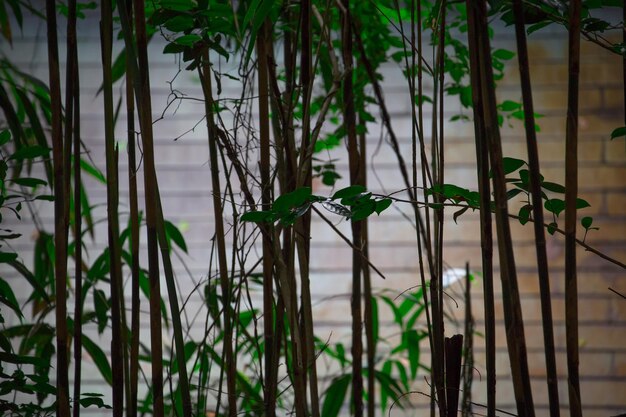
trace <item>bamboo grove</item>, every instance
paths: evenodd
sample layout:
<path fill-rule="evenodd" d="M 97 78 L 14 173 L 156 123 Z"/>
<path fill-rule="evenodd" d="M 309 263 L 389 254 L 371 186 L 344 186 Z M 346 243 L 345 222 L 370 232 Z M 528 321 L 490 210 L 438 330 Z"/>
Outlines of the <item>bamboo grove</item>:
<path fill-rule="evenodd" d="M 4 179 L 21 186 L 25 207 L 37 200 L 54 200 L 54 234 L 39 233 L 32 271 L 12 253 L 0 252 L 3 267 L 16 269 L 31 285 L 33 312 L 19 329 L 3 327 L 1 359 L 19 369 L 35 369 L 27 391 L 18 374 L 5 375 L 0 408 L 11 415 L 79 416 L 89 407 L 109 408 L 113 416 L 278 416 L 315 417 L 387 415 L 393 407 L 411 409 L 413 393 L 429 403 L 428 415 L 497 415 L 494 279 L 501 281 L 506 339 L 518 416 L 535 416 L 515 257 L 510 222 L 532 223 L 536 252 L 550 416 L 560 416 L 560 404 L 568 403 L 571 415 L 582 416 L 579 374 L 576 247 L 582 247 L 621 269 L 626 266 L 577 238 L 577 232 L 593 230 L 590 217 L 578 224 L 578 210 L 589 205 L 578 196 L 577 156 L 580 38 L 623 56 L 623 49 L 598 33 L 624 27 L 590 17 L 594 8 L 616 6 L 610 1 L 549 2 L 537 0 L 490 1 L 220 0 L 103 0 L 99 3 L 46 1 L 45 13 L 28 2 L 0 0 L 2 36 L 11 42 L 11 26 L 21 25 L 22 12 L 45 18 L 49 77 L 47 85 L 14 67 L 4 58 L 0 102 L 6 121 L 0 121 Z M 205 303 L 201 338 L 192 338 L 175 271 L 177 249 L 187 250 L 181 232 L 165 218 L 155 155 L 154 108 L 151 91 L 149 43 L 163 42 L 165 54 L 177 54 L 182 70 L 196 75 L 202 92 L 203 120 L 191 129 L 206 129 L 209 160 L 206 182 L 214 228 L 206 243 L 208 278 L 199 280 L 194 291 Z M 549 25 L 563 25 L 569 32 L 565 186 L 542 180 L 526 34 Z M 314 218 L 336 233 L 351 253 L 350 348 L 317 337 L 311 282 L 311 232 Z M 484 298 L 484 328 L 475 327 L 467 276 L 463 333 L 454 335 L 446 324 L 444 277 L 447 212 L 457 217 L 468 210 L 480 212 L 481 259 L 472 268 L 480 271 Z M 394 205 L 407 207 L 415 241 L 415 280 L 400 300 L 372 290 L 386 274 L 371 261 L 368 218 Z M 81 75 L 76 28 L 86 7 L 100 22 L 103 118 L 106 156 L 104 175 L 86 158 L 81 133 Z M 469 110 L 474 128 L 477 192 L 446 183 L 446 105 L 451 95 Z M 559 399 L 546 233 L 564 235 L 568 397 Z M 402 67 L 410 102 L 410 156 L 401 150 L 401 135 L 385 100 L 380 66 L 392 59 Z M 401 180 L 391 194 L 370 193 L 371 171 L 366 138 L 371 123 L 382 125 Z M 517 56 L 523 102 L 509 110 L 496 100 L 496 89 L 505 62 Z M 528 163 L 503 155 L 500 127 L 502 117 L 523 121 Z M 111 404 L 81 387 L 83 351 L 88 351 L 111 391 Z M 332 161 L 320 164 L 320 153 L 342 150 L 347 153 L 347 186 L 325 196 L 313 194 L 314 180 L 333 187 L 340 175 Z M 401 342 L 382 352 L 379 334 L 379 305 L 387 305 L 399 316 Z M 106 219 L 93 220 L 83 176 L 97 177 L 106 188 Z M 494 18 L 515 26 L 517 50 L 494 53 L 490 24 Z M 93 262 L 83 252 L 97 221 L 107 224 L 107 249 Z M 479 383 L 473 376 L 473 333 L 485 335 L 486 373 Z M 82 332 L 84 326 L 94 322 L 111 336 L 110 355 Z M 127 172 L 120 168 L 120 153 L 115 136 L 120 113 L 127 124 Z M 1 304 L 23 316 L 9 285 L 2 285 Z M 241 95 L 234 100 L 221 100 L 222 83 L 236 81 Z M 487 404 L 473 403 L 470 390 L 476 382 L 486 386 Z M 342 371 L 329 377 L 318 367 L 322 357 L 336 362 Z M 120 178 L 128 180 L 128 213 L 120 213 Z M 411 391 L 420 369 L 427 372 L 429 392 Z M 509 212 L 510 200 L 521 193 L 529 202 L 519 214 Z M 3 185 L 2 208 L 17 213 L 22 209 L 9 203 L 10 186 Z M 420 342 L 426 341 L 431 360 L 425 364 L 418 358 Z M 66 33 L 65 58 L 59 55 L 58 32 Z M 349 235 L 336 228 L 337 217 L 350 221 Z M 36 397 L 34 402 L 15 402 L 13 392 Z M 38 183 L 30 177 L 32 166 L 45 168 Z M 230 75 L 219 71 L 226 60 L 236 69 Z M 563 227 L 547 220 L 564 211 Z M 172 90 L 170 106 L 187 99 Z M 611 126 L 615 139 L 626 134 L 626 128 Z M 564 193 L 564 200 L 548 199 L 546 191 Z M 143 314 L 149 314 L 149 331 L 140 325 Z M 113 53 L 115 39 L 124 45 L 119 55 Z M 172 350 L 167 350 L 164 337 L 172 337 Z M 57 24 L 62 10 L 67 27 Z M 140 241 L 145 239 L 146 254 L 140 253 Z M 54 367 L 54 386 L 47 377 Z M 94 297 L 95 311 L 85 302 Z"/>

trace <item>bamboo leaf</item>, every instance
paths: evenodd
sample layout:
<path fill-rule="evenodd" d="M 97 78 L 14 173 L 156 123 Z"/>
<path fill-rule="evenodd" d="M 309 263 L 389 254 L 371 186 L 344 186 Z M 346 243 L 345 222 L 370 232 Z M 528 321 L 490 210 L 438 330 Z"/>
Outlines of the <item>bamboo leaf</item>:
<path fill-rule="evenodd" d="M 23 317 L 23 313 L 22 315 L 21 309 L 13 291 L 11 287 L 5 280 L 0 277 L 0 302 L 4 304 L 13 310 L 18 316 L 21 320 Z"/>
<path fill-rule="evenodd" d="M 46 181 L 36 178 L 24 177 L 20 177 L 22 178 L 16 178 L 12 180 L 11 181 L 16 184 L 28 187 L 34 188 L 41 185 L 45 186 L 47 183 Z"/>
<path fill-rule="evenodd" d="M 351 378 L 350 374 L 346 374 L 334 379 L 333 381 L 326 391 L 322 408 L 322 416 L 327 417 L 336 417 L 338 416 L 345 399 L 348 388 L 350 384 Z"/>
<path fill-rule="evenodd" d="M 11 138 L 11 135 L 10 131 L 5 129 L 6 130 L 0 131 L 0 146 L 2 146 L 9 142 Z"/>
<path fill-rule="evenodd" d="M 182 234 L 178 228 L 172 223 L 168 221 L 164 221 L 165 231 L 169 241 L 170 239 L 186 253 L 189 252 L 184 238 Z"/>
<path fill-rule="evenodd" d="M 84 349 L 91 357 L 93 359 L 96 366 L 107 383 L 110 385 L 112 384 L 112 370 L 107 358 L 107 357 L 101 348 L 88 337 L 84 334 L 82 340 Z"/>
<path fill-rule="evenodd" d="M 37 145 L 32 146 L 23 147 L 15 152 L 10 156 L 9 160 L 13 160 L 20 161 L 28 159 L 34 159 L 38 157 L 48 157 L 50 149 Z"/>

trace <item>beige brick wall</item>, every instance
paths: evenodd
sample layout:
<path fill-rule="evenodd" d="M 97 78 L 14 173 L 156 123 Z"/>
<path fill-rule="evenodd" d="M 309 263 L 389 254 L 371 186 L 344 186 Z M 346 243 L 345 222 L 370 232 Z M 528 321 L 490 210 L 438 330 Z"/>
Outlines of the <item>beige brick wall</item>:
<path fill-rule="evenodd" d="M 608 141 L 613 128 L 623 125 L 624 109 L 620 59 L 595 46 L 584 42 L 581 70 L 580 165 L 580 195 L 593 205 L 581 214 L 592 216 L 601 230 L 591 232 L 586 240 L 588 244 L 622 261 L 626 260 L 626 148 L 623 140 Z M 626 412 L 626 303 L 607 290 L 609 286 L 626 294 L 625 271 L 579 248 L 581 383 L 585 416 L 605 416 Z M 172 140 L 200 120 L 200 107 L 186 106 L 175 115 L 170 114 L 156 125 L 157 162 L 166 216 L 175 223 L 188 225 L 185 232 L 191 254 L 187 261 L 192 273 L 197 277 L 207 274 L 207 242 L 213 231 L 205 131 L 201 127 L 176 142 Z M 535 34 L 530 40 L 533 84 L 536 110 L 545 116 L 538 121 L 542 129 L 538 139 L 543 173 L 547 180 L 563 183 L 564 171 L 563 165 L 567 77 L 566 60 L 566 37 L 563 31 L 547 30 Z M 344 340 L 349 333 L 349 250 L 322 221 L 313 220 L 312 265 L 314 298 L 319 302 L 315 311 L 320 336 L 332 335 L 332 341 Z M 399 291 L 418 284 L 414 233 L 395 208 L 371 220 L 372 260 L 388 276 L 385 282 L 374 276 L 376 287 Z M 547 404 L 539 296 L 532 231 L 512 221 L 529 350 L 529 363 L 539 415 L 547 415 Z M 92 20 L 79 24 L 83 95 L 83 136 L 95 160 L 104 168 L 103 131 L 101 117 L 101 97 L 94 96 L 100 81 L 97 23 Z M 473 129 L 470 123 L 447 123 L 446 128 L 446 181 L 475 189 Z M 561 401 L 564 409 L 567 405 L 563 292 L 564 258 L 563 238 L 556 236 L 548 239 Z M 444 258 L 451 267 L 463 267 L 468 260 L 475 271 L 480 265 L 478 217 L 467 212 L 456 225 L 448 212 Z M 406 90 L 395 67 L 389 64 L 384 69 L 386 95 L 405 156 L 409 154 L 410 112 Z M 22 38 L 17 38 L 10 56 L 44 79 L 47 75 L 43 39 L 35 34 L 42 23 L 33 20 Z M 498 407 L 510 411 L 514 409 L 503 326 L 500 284 L 496 281 Z M 173 78 L 177 68 L 172 56 L 161 56 L 162 45 L 154 44 L 150 48 L 155 119 L 164 108 L 169 90 L 166 81 Z M 369 181 L 373 190 L 396 191 L 401 185 L 393 155 L 384 144 L 374 160 L 375 172 L 383 183 L 378 183 L 372 170 Z M 527 159 L 521 123 L 503 127 L 504 155 Z M 499 98 L 520 101 L 517 69 L 513 63 L 506 68 L 499 92 Z M 484 349 L 481 337 L 476 335 L 476 374 L 474 388 L 475 401 L 484 403 Z M 483 331 L 482 283 L 479 278 L 472 286 L 473 306 L 479 332 Z M 182 73 L 177 80 L 178 86 L 193 97 L 202 94 L 190 74 Z M 25 238 L 16 245 L 25 261 L 31 260 L 30 226 L 23 224 Z M 514 38 L 510 29 L 500 29 L 494 46 L 514 49 Z M 371 125 L 368 144 L 372 157 L 378 142 L 380 127 Z M 92 257 L 106 245 L 106 231 L 99 228 L 99 239 L 91 249 Z M 105 199 L 104 189 L 93 184 L 90 193 L 93 204 Z M 333 153 L 342 168 L 346 167 L 346 151 L 342 148 Z M 417 410 L 406 415 L 419 414 L 426 399 L 414 398 Z M 44 212 L 44 223 L 52 230 L 51 212 Z M 462 311 L 450 303 L 450 314 L 461 317 Z M 315 191 L 321 194 L 330 193 L 329 189 L 317 183 Z M 104 389 L 93 382 L 89 377 L 86 384 L 93 390 Z M 450 100 L 449 114 L 453 115 L 459 106 Z M 422 345 L 423 359 L 428 364 L 428 346 Z M 337 227 L 349 234 L 348 224 L 342 221 Z M 193 299 L 189 308 L 200 308 L 201 300 Z M 381 315 L 386 321 L 391 319 L 389 312 L 381 308 Z M 452 323 L 446 328 L 450 335 L 458 330 Z M 117 136 L 124 137 L 122 116 Z M 126 169 L 126 159 L 122 151 L 121 169 Z M 422 382 L 415 388 L 427 390 Z M 180 279 L 185 280 L 186 274 L 180 270 Z M 396 409 L 394 416 L 403 415 Z"/>

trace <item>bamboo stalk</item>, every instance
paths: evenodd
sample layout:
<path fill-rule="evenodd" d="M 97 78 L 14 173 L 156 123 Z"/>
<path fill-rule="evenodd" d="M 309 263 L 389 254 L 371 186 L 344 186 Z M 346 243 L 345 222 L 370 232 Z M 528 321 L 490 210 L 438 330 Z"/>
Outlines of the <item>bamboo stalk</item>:
<path fill-rule="evenodd" d="M 232 343 L 233 327 L 233 320 L 231 302 L 231 289 L 227 265 L 225 235 L 222 212 L 221 195 L 218 160 L 217 137 L 213 115 L 214 107 L 209 57 L 207 52 L 203 58 L 200 74 L 201 83 L 205 100 L 205 108 L 208 132 L 208 140 L 212 186 L 212 200 L 214 209 L 215 231 L 218 259 L 218 269 L 222 294 L 224 325 L 224 336 L 223 340 L 225 357 L 228 409 L 228 415 L 232 417 L 237 416 L 236 365 L 236 358 L 234 354 Z"/>
<path fill-rule="evenodd" d="M 433 333 L 433 375 L 437 396 L 437 402 L 441 416 L 447 415 L 451 412 L 456 410 L 448 409 L 447 395 L 448 365 L 446 350 L 443 304 L 443 241 L 444 219 L 444 205 L 434 211 L 434 257 L 435 273 L 431 275 L 430 285 Z M 444 95 L 444 65 L 445 49 L 446 1 L 442 0 L 439 4 L 439 15 L 437 27 L 438 37 L 435 88 L 433 104 L 433 125 L 432 144 L 433 180 L 436 185 L 444 185 L 444 157 L 443 142 L 444 136 L 443 127 L 444 121 L 443 117 Z M 435 201 L 443 204 L 443 196 L 435 195 Z"/>
<path fill-rule="evenodd" d="M 579 92 L 581 12 L 581 0 L 570 1 L 568 57 L 568 100 L 566 130 L 565 159 L 565 300 L 566 334 L 566 341 L 568 372 L 568 387 L 570 416 L 582 416 L 579 376 L 578 302 L 577 276 L 576 265 L 576 229 L 577 223 L 576 202 L 578 194 L 578 114 Z"/>
<path fill-rule="evenodd" d="M 303 312 L 304 348 L 304 364 L 308 370 L 311 413 L 312 417 L 320 417 L 318 380 L 314 336 L 313 318 L 309 274 L 311 215 L 309 211 L 296 220 L 295 233 L 299 261 L 301 284 L 301 307 Z M 312 7 L 311 0 L 303 0 L 301 4 L 301 48 L 300 83 L 302 87 L 303 107 L 302 132 L 302 149 L 309 148 L 311 140 L 311 121 L 310 112 L 313 82 L 312 53 Z M 308 187 L 312 186 L 311 162 L 301 160 L 301 164 L 305 164 L 304 178 L 298 178 Z"/>
<path fill-rule="evenodd" d="M 534 229 L 541 303 L 547 377 L 548 393 L 550 408 L 550 416 L 555 417 L 560 415 L 558 387 L 558 379 L 556 365 L 549 273 L 545 234 L 543 226 L 544 221 L 538 150 L 536 137 L 534 111 L 525 28 L 524 23 L 523 6 L 521 0 L 514 0 L 513 6 L 518 54 L 523 103 L 530 181 L 534 222 Z"/>
<path fill-rule="evenodd" d="M 82 293 L 83 289 L 82 282 L 82 267 L 83 263 L 82 250 L 82 233 L 81 168 L 80 163 L 81 159 L 80 113 L 79 74 L 78 67 L 76 67 L 74 80 L 74 122 L 73 153 L 74 191 L 74 217 L 75 239 L 75 290 L 74 333 L 74 404 L 73 417 L 79 417 L 80 413 L 80 405 L 79 403 L 81 392 L 82 336 L 82 322 L 83 302 Z"/>
<path fill-rule="evenodd" d="M 489 156 L 484 134 L 485 130 L 483 111 L 483 99 L 478 63 L 479 59 L 476 14 L 471 1 L 467 0 L 468 30 L 468 40 L 470 55 L 470 78 L 471 78 L 477 165 L 478 186 L 480 197 L 481 264 L 483 275 L 483 287 L 485 334 L 486 360 L 487 410 L 487 417 L 496 417 L 496 359 L 495 336 L 495 300 L 493 282 L 493 237 L 491 207 L 491 194 L 488 174 L 489 170 Z"/>
<path fill-rule="evenodd" d="M 110 0 L 102 0 L 102 13 L 100 27 L 103 79 L 104 114 L 107 188 L 107 214 L 110 269 L 111 301 L 111 324 L 112 328 L 111 345 L 111 366 L 115 371 L 113 375 L 112 394 L 113 416 L 122 417 L 124 408 L 124 370 L 121 311 L 122 307 L 121 300 L 122 295 L 120 291 L 122 285 L 121 252 L 119 244 L 119 219 L 118 206 L 119 200 L 117 163 L 118 155 L 114 135 L 114 119 L 112 81 L 112 7 Z"/>
<path fill-rule="evenodd" d="M 161 329 L 161 313 L 160 308 L 161 296 L 159 276 L 159 260 L 156 221 L 156 212 L 158 208 L 156 197 L 157 184 L 154 157 L 153 134 L 152 128 L 150 86 L 147 47 L 146 19 L 144 4 L 141 0 L 133 0 L 136 41 L 136 49 L 132 37 L 132 25 L 128 16 L 126 7 L 118 7 L 127 56 L 127 61 L 133 66 L 135 98 L 137 106 L 142 138 L 144 154 L 144 178 L 148 256 L 148 274 L 150 286 L 150 335 L 151 341 L 152 393 L 153 413 L 154 417 L 164 417 L 163 390 L 162 338 Z"/>
<path fill-rule="evenodd" d="M 472 313 L 471 278 L 469 263 L 466 263 L 465 286 L 465 292 L 464 296 L 465 304 L 465 316 L 464 320 L 465 326 L 463 338 L 464 345 L 463 350 L 464 359 L 463 370 L 463 386 L 461 404 L 462 417 L 468 417 L 472 415 L 472 390 L 474 366 L 473 337 L 475 329 L 475 322 Z"/>
<path fill-rule="evenodd" d="M 130 266 L 131 270 L 131 329 L 130 352 L 130 373 L 129 377 L 130 399 L 127 405 L 127 417 L 137 417 L 139 364 L 139 345 L 141 329 L 140 324 L 140 292 L 139 277 L 140 273 L 139 256 L 140 225 L 139 220 L 136 154 L 135 131 L 135 113 L 133 84 L 134 80 L 133 66 L 127 55 L 126 64 L 126 102 L 127 124 L 128 156 L 128 173 L 129 189 L 130 227 L 131 231 L 129 244 L 132 262 Z M 133 12 L 131 1 L 125 4 L 121 4 L 117 7 L 126 7 L 128 16 L 132 19 Z"/>
<path fill-rule="evenodd" d="M 367 384 L 367 403 L 366 408 L 368 417 L 375 417 L 375 412 L 376 402 L 375 395 L 376 391 L 375 366 L 376 343 L 374 339 L 373 316 L 373 298 L 370 269 L 368 264 L 363 262 L 363 287 L 364 309 L 364 324 L 366 336 Z M 361 250 L 365 259 L 369 259 L 369 244 L 368 219 L 366 218 L 361 221 L 362 227 L 362 239 Z M 362 167 L 367 167 L 366 135 L 363 130 L 359 135 L 360 161 Z M 367 171 L 364 169 L 362 180 L 364 185 L 367 189 Z M 364 125 L 366 121 L 360 120 L 359 124 Z"/>
<path fill-rule="evenodd" d="M 342 0 L 341 21 L 341 45 L 343 62 L 346 73 L 343 83 L 342 91 L 344 122 L 347 134 L 347 143 L 349 158 L 350 184 L 353 185 L 357 184 L 362 185 L 363 181 L 363 168 L 361 164 L 360 152 L 357 141 L 356 126 L 356 117 L 352 81 L 353 65 L 352 61 L 353 55 L 352 23 L 350 11 L 350 0 Z M 362 342 L 362 312 L 361 308 L 362 296 L 361 274 L 363 269 L 360 251 L 353 249 L 352 258 L 352 288 L 351 303 L 352 325 L 352 399 L 355 417 L 363 417 L 363 391 L 362 358 L 363 351 Z M 362 242 L 362 230 L 361 223 L 353 221 L 351 223 L 353 245 L 361 250 Z"/>
<path fill-rule="evenodd" d="M 67 31 L 67 61 L 66 84 L 66 118 L 65 123 L 66 127 L 65 136 L 67 153 L 67 146 L 71 147 L 66 163 L 71 163 L 69 155 L 73 154 L 73 165 L 66 169 L 67 174 L 66 181 L 66 191 L 69 197 L 70 172 L 73 171 L 74 177 L 73 187 L 74 197 L 74 231 L 75 245 L 74 254 L 75 286 L 74 291 L 75 295 L 73 339 L 74 347 L 73 417 L 80 417 L 81 374 L 82 362 L 82 310 L 83 304 L 82 291 L 82 216 L 81 193 L 80 140 L 80 114 L 79 87 L 77 57 L 76 30 L 76 0 L 70 0 L 68 4 Z M 66 210 L 68 215 L 66 219 L 69 226 L 69 204 Z"/>
<path fill-rule="evenodd" d="M 278 340 L 275 340 L 274 322 L 282 320 L 282 316 L 274 316 L 273 281 L 273 244 L 272 239 L 273 233 L 270 226 L 263 235 L 263 304 L 264 326 L 265 354 L 264 362 L 266 375 L 264 398 L 266 416 L 276 416 L 275 403 L 277 392 L 277 375 L 274 371 L 278 360 Z M 260 124 L 260 162 L 259 166 L 261 179 L 262 209 L 267 210 L 271 207 L 272 191 L 270 175 L 270 149 L 268 95 L 267 54 L 265 40 L 267 28 L 264 23 L 257 34 L 258 74 Z"/>
<path fill-rule="evenodd" d="M 56 292 L 55 296 L 56 344 L 57 361 L 56 366 L 57 387 L 56 410 L 59 417 L 70 417 L 69 394 L 67 308 L 66 304 L 67 292 L 67 227 L 65 219 L 65 212 L 69 197 L 65 192 L 65 170 L 62 125 L 62 111 L 59 66 L 56 14 L 56 0 L 46 0 L 47 39 L 48 45 L 48 62 L 50 89 L 52 131 L 51 136 L 53 153 L 54 175 L 54 187 L 55 203 L 54 207 L 55 227 L 55 282 Z"/>
<path fill-rule="evenodd" d="M 495 87 L 492 67 L 486 7 L 482 2 L 470 2 L 475 16 L 472 22 L 475 26 L 474 31 L 477 41 L 478 53 L 469 57 L 477 61 L 477 65 L 483 102 L 484 134 L 489 152 L 489 157 L 493 178 L 496 224 L 503 296 L 505 323 L 511 370 L 518 414 L 530 417 L 535 415 L 527 361 L 527 353 L 521 306 L 508 213 L 505 178 L 502 163 L 502 149 L 496 109 Z"/>

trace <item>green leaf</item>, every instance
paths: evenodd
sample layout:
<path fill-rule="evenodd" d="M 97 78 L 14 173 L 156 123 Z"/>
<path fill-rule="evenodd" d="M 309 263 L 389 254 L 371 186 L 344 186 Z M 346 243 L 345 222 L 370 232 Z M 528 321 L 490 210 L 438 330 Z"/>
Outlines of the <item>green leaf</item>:
<path fill-rule="evenodd" d="M 507 112 L 511 112 L 517 110 L 521 108 L 521 103 L 510 100 L 506 100 L 498 106 L 501 110 Z"/>
<path fill-rule="evenodd" d="M 550 200 L 545 201 L 544 206 L 546 210 L 553 213 L 558 217 L 561 212 L 565 209 L 565 203 L 563 200 L 559 199 L 550 199 Z"/>
<path fill-rule="evenodd" d="M 347 374 L 334 379 L 328 389 L 326 390 L 321 415 L 325 417 L 337 417 L 340 411 L 346 396 L 347 390 L 351 381 L 351 376 Z"/>
<path fill-rule="evenodd" d="M 11 137 L 10 131 L 8 130 L 4 130 L 0 132 L 0 146 L 4 145 L 10 141 Z"/>
<path fill-rule="evenodd" d="M 87 408 L 91 406 L 95 406 L 99 408 L 111 409 L 112 407 L 104 403 L 103 399 L 98 397 L 89 396 L 80 399 L 79 402 L 82 408 Z"/>
<path fill-rule="evenodd" d="M 186 48 L 185 46 L 179 45 L 175 43 L 169 43 L 164 47 L 163 52 L 163 54 L 176 54 L 184 52 Z"/>
<path fill-rule="evenodd" d="M 503 160 L 503 166 L 504 174 L 507 175 L 516 171 L 526 164 L 526 162 L 520 159 L 518 159 L 510 157 L 504 157 Z"/>
<path fill-rule="evenodd" d="M 493 57 L 498 59 L 501 60 L 508 60 L 512 59 L 515 55 L 515 53 L 509 50 L 503 49 L 497 49 L 492 53 Z"/>
<path fill-rule="evenodd" d="M 97 168 L 85 160 L 81 158 L 80 163 L 81 168 L 84 172 L 88 174 L 103 184 L 106 184 L 106 179 L 102 172 Z"/>
<path fill-rule="evenodd" d="M 509 200 L 513 198 L 519 194 L 522 193 L 522 190 L 518 188 L 513 188 L 515 189 L 508 190 L 507 193 L 507 199 Z"/>
<path fill-rule="evenodd" d="M 164 224 L 167 237 L 173 241 L 180 248 L 186 253 L 188 252 L 187 246 L 183 236 L 179 229 L 173 224 L 169 221 L 165 220 Z"/>
<path fill-rule="evenodd" d="M 354 197 L 366 191 L 365 187 L 361 185 L 354 185 L 342 189 L 335 192 L 331 198 L 332 200 Z"/>
<path fill-rule="evenodd" d="M 385 210 L 392 204 L 392 200 L 388 198 L 383 198 L 385 199 L 377 200 L 375 203 L 375 210 L 378 215 L 379 215 Z"/>
<path fill-rule="evenodd" d="M 28 364 L 33 365 L 38 367 L 42 367 L 46 366 L 45 360 L 39 357 L 20 355 L 4 352 L 0 352 L 0 362 L 4 362 L 16 364 Z"/>
<path fill-rule="evenodd" d="M 292 209 L 300 206 L 309 201 L 312 192 L 311 187 L 302 187 L 297 189 L 292 192 L 284 194 L 278 197 L 274 202 L 272 206 L 272 211 L 276 213 L 279 212 L 286 212 Z"/>
<path fill-rule="evenodd" d="M 453 219 L 456 224 L 459 217 L 466 212 L 469 208 L 469 206 L 467 207 L 461 208 L 460 210 L 456 211 L 453 215 Z"/>
<path fill-rule="evenodd" d="M 183 32 L 189 29 L 194 29 L 194 20 L 191 16 L 187 15 L 178 15 L 168 20 L 163 24 L 167 29 L 173 32 Z"/>
<path fill-rule="evenodd" d="M 274 219 L 274 214 L 270 211 L 253 211 L 249 212 L 243 213 L 240 219 L 242 221 L 258 223 L 265 222 L 272 222 Z"/>
<path fill-rule="evenodd" d="M 21 318 L 23 317 L 20 306 L 11 287 L 5 280 L 0 277 L 0 302 L 4 304 L 10 308 Z"/>
<path fill-rule="evenodd" d="M 102 334 L 106 327 L 108 320 L 109 303 L 103 290 L 95 289 L 93 293 L 94 301 L 94 306 L 98 327 L 98 333 Z"/>
<path fill-rule="evenodd" d="M 8 263 L 17 260 L 18 256 L 16 253 L 6 252 L 0 252 L 0 263 Z"/>
<path fill-rule="evenodd" d="M 32 146 L 24 147 L 15 152 L 10 156 L 9 160 L 13 160 L 20 161 L 27 159 L 34 159 L 38 157 L 46 157 L 49 155 L 50 149 L 37 145 Z"/>
<path fill-rule="evenodd" d="M 407 348 L 409 356 L 410 370 L 412 379 L 416 379 L 417 371 L 419 366 L 420 350 L 419 344 L 421 339 L 417 331 L 415 330 L 410 330 L 406 332 L 407 344 Z"/>
<path fill-rule="evenodd" d="M 46 181 L 36 178 L 22 177 L 24 178 L 16 178 L 12 180 L 12 182 L 18 185 L 34 188 L 41 185 L 45 186 L 47 183 Z"/>
<path fill-rule="evenodd" d="M 101 348 L 88 337 L 84 334 L 82 340 L 85 351 L 90 355 L 101 374 L 109 385 L 112 385 L 112 370 L 110 365 L 105 354 Z"/>
<path fill-rule="evenodd" d="M 591 217 L 585 217 L 581 219 L 581 224 L 585 229 L 589 229 L 591 226 L 593 222 L 593 218 Z"/>
<path fill-rule="evenodd" d="M 161 7 L 168 10 L 177 11 L 182 12 L 191 10 L 194 6 L 194 2 L 191 0 L 161 0 Z"/>
<path fill-rule="evenodd" d="M 376 204 L 374 200 L 370 200 L 363 203 L 356 205 L 353 209 L 352 213 L 350 217 L 352 221 L 359 221 L 364 219 L 370 216 L 375 210 Z"/>
<path fill-rule="evenodd" d="M 177 38 L 173 41 L 178 45 L 190 47 L 194 45 L 194 44 L 202 39 L 200 35 L 194 34 L 187 34 L 189 35 L 184 35 Z"/>
<path fill-rule="evenodd" d="M 616 138 L 626 136 L 626 126 L 624 127 L 620 127 L 613 130 L 611 134 L 611 140 L 615 139 Z"/>
<path fill-rule="evenodd" d="M 532 205 L 528 204 L 526 205 L 525 205 L 520 209 L 518 214 L 520 223 L 524 225 L 528 222 L 530 218 L 530 214 L 532 209 Z"/>
<path fill-rule="evenodd" d="M 580 198 L 577 198 L 576 203 L 576 209 L 580 209 L 592 206 L 585 200 Z"/>
<path fill-rule="evenodd" d="M 557 193 L 565 193 L 565 187 L 559 184 L 551 182 L 544 182 L 541 184 L 542 188 L 543 188 L 549 191 Z"/>
<path fill-rule="evenodd" d="M 550 235 L 554 235 L 558 227 L 558 224 L 554 222 L 553 222 L 549 224 L 548 223 L 547 230 Z"/>

